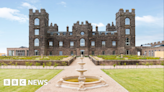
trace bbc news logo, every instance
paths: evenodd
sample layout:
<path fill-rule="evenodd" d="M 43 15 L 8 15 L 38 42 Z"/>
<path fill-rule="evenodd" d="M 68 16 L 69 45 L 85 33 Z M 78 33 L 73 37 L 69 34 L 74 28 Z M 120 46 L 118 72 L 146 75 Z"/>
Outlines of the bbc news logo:
<path fill-rule="evenodd" d="M 8 79 L 4 79 L 4 86 L 21 86 L 32 85 L 47 85 L 48 84 L 48 80 L 33 80 L 19 79 L 10 79 L 12 80 Z M 18 84 L 19 84 L 20 85 L 18 85 Z"/>

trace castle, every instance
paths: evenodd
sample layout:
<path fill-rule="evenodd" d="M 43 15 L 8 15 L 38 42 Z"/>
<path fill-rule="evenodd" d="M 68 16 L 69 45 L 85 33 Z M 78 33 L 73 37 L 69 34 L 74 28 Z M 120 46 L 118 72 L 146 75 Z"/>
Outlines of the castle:
<path fill-rule="evenodd" d="M 128 54 L 137 55 L 137 50 L 135 46 L 135 9 L 132 9 L 130 13 L 129 10 L 123 11 L 125 10 L 121 9 L 116 13 L 116 25 L 112 24 L 107 24 L 106 27 L 106 31 L 98 31 L 98 26 L 96 26 L 96 31 L 92 31 L 92 25 L 87 20 L 84 24 L 82 21 L 80 25 L 79 21 L 73 24 L 72 29 L 72 31 L 69 31 L 69 27 L 67 25 L 66 30 L 66 32 L 59 32 L 58 29 L 58 25 L 56 24 L 53 25 L 52 22 L 49 27 L 49 15 L 44 8 L 40 10 L 42 11 L 36 10 L 34 13 L 32 9 L 30 9 L 29 12 L 29 54 L 30 56 L 37 55 L 76 55 L 78 56 L 83 52 L 85 56 L 90 55 L 113 55 Z"/>

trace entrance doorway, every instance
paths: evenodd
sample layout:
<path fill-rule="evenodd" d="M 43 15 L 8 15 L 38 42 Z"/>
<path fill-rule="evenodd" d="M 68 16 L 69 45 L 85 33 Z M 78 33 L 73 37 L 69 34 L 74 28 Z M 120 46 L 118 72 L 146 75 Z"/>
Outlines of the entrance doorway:
<path fill-rule="evenodd" d="M 79 54 L 84 55 L 84 51 L 86 50 L 80 50 L 81 53 Z"/>

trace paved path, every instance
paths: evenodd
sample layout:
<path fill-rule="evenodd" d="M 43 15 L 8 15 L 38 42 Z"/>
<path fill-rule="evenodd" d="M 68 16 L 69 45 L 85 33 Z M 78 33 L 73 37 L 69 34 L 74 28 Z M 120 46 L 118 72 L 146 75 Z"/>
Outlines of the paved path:
<path fill-rule="evenodd" d="M 79 67 L 81 66 L 76 63 L 80 61 L 80 58 L 77 58 L 70 66 L 65 68 L 65 70 L 64 70 L 52 79 L 49 81 L 48 85 L 45 85 L 38 89 L 36 92 L 126 92 L 128 91 L 124 88 L 110 77 L 104 73 L 104 72 L 100 70 L 100 67 L 95 66 L 89 58 L 85 57 L 83 61 L 87 63 L 84 65 L 84 69 L 85 68 L 89 70 L 83 74 L 85 75 L 92 76 L 102 76 L 106 81 L 109 85 L 108 87 L 104 87 L 92 89 L 84 91 L 79 91 L 72 89 L 64 88 L 60 88 L 56 87 L 56 82 L 62 77 L 67 76 L 71 76 L 78 75 L 81 74 L 74 69 L 76 69 L 81 68 Z"/>

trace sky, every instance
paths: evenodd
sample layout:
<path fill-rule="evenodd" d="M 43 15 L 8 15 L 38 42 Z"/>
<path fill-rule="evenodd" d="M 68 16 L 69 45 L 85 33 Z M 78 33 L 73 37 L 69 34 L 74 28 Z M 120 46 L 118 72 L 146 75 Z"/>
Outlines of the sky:
<path fill-rule="evenodd" d="M 7 48 L 11 48 L 24 46 L 28 47 L 29 45 L 29 9 L 33 9 L 34 12 L 37 8 L 39 10 L 42 8 L 46 9 L 46 12 L 49 13 L 49 26 L 51 22 L 58 25 L 59 31 L 66 31 L 66 27 L 68 24 L 70 32 L 72 29 L 73 24 L 77 22 L 77 21 L 86 23 L 85 22 L 86 20 L 93 25 L 93 30 L 95 30 L 95 26 L 98 25 L 98 30 L 100 31 L 104 31 L 106 30 L 106 26 L 109 22 L 111 24 L 113 21 L 115 26 L 115 15 L 119 10 L 120 8 L 124 9 L 124 11 L 128 9 L 130 13 L 132 8 L 136 9 L 135 10 L 135 22 L 136 42 L 136 46 L 140 46 L 142 44 L 161 41 L 164 40 L 163 16 L 164 12 L 164 4 L 163 0 L 0 0 L 0 53 L 7 53 Z"/>

